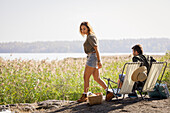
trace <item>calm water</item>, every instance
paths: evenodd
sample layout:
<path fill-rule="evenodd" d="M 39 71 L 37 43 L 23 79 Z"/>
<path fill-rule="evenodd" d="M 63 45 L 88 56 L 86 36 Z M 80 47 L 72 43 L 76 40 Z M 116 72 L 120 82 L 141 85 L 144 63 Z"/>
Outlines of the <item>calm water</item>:
<path fill-rule="evenodd" d="M 17 58 L 18 59 L 30 60 L 32 59 L 37 60 L 41 60 L 45 59 L 50 60 L 62 60 L 62 59 L 70 57 L 75 58 L 85 58 L 86 56 L 86 54 L 84 53 L 11 53 L 13 54 L 9 53 L 0 53 L 0 57 L 3 57 L 1 58 L 6 59 L 13 60 Z M 129 55 L 132 53 L 100 53 L 101 56 L 108 56 L 123 55 Z M 151 55 L 165 55 L 165 53 L 146 53 L 144 54 Z"/>

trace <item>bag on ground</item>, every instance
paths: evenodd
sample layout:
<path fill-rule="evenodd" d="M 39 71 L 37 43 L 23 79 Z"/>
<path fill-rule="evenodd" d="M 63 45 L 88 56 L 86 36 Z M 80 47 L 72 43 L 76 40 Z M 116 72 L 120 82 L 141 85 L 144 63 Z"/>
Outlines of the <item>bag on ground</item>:
<path fill-rule="evenodd" d="M 153 91 L 149 91 L 148 94 L 150 98 L 161 98 L 166 99 L 170 97 L 169 91 L 167 85 L 165 84 L 160 84 L 160 86 L 157 82 L 156 84 Z"/>

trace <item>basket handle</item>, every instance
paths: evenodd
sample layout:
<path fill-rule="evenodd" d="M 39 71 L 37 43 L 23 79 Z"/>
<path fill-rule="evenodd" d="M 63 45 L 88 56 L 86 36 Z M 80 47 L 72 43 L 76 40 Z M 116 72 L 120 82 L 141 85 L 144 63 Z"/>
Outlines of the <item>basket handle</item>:
<path fill-rule="evenodd" d="M 87 92 L 89 88 L 95 87 L 99 87 L 102 93 L 103 93 L 102 88 L 98 86 L 90 86 L 86 88 L 86 92 Z"/>

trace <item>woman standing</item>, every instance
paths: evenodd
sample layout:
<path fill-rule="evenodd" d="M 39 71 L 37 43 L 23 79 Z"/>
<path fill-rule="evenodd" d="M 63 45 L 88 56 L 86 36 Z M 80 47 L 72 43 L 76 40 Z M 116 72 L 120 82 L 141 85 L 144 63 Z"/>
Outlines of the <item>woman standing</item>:
<path fill-rule="evenodd" d="M 98 42 L 96 37 L 93 31 L 91 26 L 90 26 L 88 22 L 82 22 L 80 26 L 80 32 L 82 36 L 87 35 L 86 41 L 84 43 L 84 50 L 87 55 L 87 61 L 85 66 L 84 77 L 84 93 L 83 93 L 81 98 L 77 101 L 80 102 L 86 102 L 87 100 L 87 92 L 86 88 L 90 87 L 89 86 L 89 79 L 92 74 L 93 76 L 95 81 L 99 83 L 106 91 L 107 89 L 107 87 L 104 81 L 102 80 L 101 79 L 99 75 L 99 70 L 102 66 L 100 57 L 98 49 Z"/>

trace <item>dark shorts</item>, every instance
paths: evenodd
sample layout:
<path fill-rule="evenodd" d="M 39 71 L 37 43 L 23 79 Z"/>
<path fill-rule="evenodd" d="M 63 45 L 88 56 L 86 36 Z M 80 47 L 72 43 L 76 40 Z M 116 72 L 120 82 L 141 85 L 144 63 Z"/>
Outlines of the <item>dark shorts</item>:
<path fill-rule="evenodd" d="M 92 54 L 88 54 L 87 59 L 86 65 L 91 66 L 89 67 L 97 68 L 97 58 L 96 53 L 90 53 Z"/>

